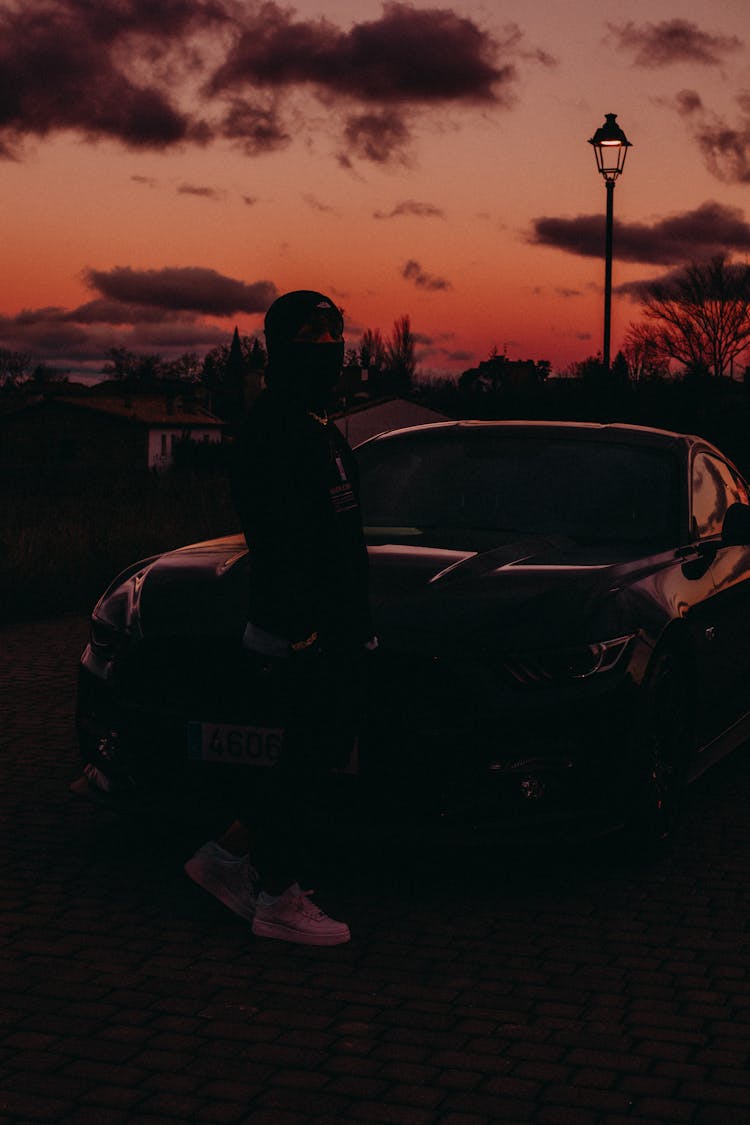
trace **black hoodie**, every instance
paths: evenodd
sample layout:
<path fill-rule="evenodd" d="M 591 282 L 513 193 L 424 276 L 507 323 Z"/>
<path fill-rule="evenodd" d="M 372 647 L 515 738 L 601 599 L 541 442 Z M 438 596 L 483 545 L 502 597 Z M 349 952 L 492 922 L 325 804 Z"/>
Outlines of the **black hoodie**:
<path fill-rule="evenodd" d="M 302 403 L 273 386 L 262 393 L 249 412 L 236 441 L 232 475 L 232 494 L 251 556 L 248 618 L 253 624 L 291 642 L 304 641 L 316 632 L 323 647 L 346 648 L 363 645 L 372 635 L 368 585 L 368 560 L 362 529 L 356 461 L 350 448 L 333 422 L 320 420 Z"/>

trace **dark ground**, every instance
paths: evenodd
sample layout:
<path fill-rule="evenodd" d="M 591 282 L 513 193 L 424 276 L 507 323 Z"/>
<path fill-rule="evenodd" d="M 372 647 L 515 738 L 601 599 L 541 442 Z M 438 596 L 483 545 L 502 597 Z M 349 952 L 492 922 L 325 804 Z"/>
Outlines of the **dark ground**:
<path fill-rule="evenodd" d="M 87 631 L 82 617 L 0 629 L 0 778 L 5 839 L 0 878 L 0 1125 L 42 1121 L 80 1123 L 242 1122 L 281 1125 L 325 1121 L 468 1125 L 499 1121 L 545 1125 L 745 1125 L 750 1120 L 749 759 L 747 746 L 692 788 L 686 825 L 670 857 L 644 869 L 611 866 L 600 844 L 529 860 L 512 843 L 484 858 L 459 853 L 415 862 L 386 849 L 360 859 L 349 849 L 341 873 L 327 881 L 321 904 L 351 924 L 351 945 L 317 950 L 254 939 L 247 925 L 190 884 L 180 868 L 195 840 L 142 833 L 73 798 L 66 789 L 78 766 L 72 723 L 75 664 Z"/>

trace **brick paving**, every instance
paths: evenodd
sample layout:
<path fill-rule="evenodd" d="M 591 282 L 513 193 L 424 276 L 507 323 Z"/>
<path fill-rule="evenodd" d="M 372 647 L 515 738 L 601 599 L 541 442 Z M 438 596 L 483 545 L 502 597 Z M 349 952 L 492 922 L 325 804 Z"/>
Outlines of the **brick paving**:
<path fill-rule="evenodd" d="M 79 1125 L 166 1125 L 175 1121 L 275 1125 L 336 1121 L 399 1125 L 479 1125 L 494 1122 L 558 1125 L 747 1125 L 750 1119 L 750 950 L 748 927 L 750 847 L 750 757 L 742 750 L 692 788 L 685 826 L 671 856 L 645 869 L 605 863 L 600 845 L 529 860 L 511 843 L 489 855 L 410 859 L 385 849 L 380 863 L 352 854 L 321 901 L 350 922 L 354 940 L 343 948 L 315 950 L 254 939 L 244 924 L 191 884 L 180 868 L 193 843 L 179 834 L 147 834 L 75 799 L 66 789 L 78 766 L 72 721 L 75 664 L 87 630 L 79 617 L 0 629 L 0 782 L 4 843 L 0 856 L 0 1123 L 63 1122 Z"/>

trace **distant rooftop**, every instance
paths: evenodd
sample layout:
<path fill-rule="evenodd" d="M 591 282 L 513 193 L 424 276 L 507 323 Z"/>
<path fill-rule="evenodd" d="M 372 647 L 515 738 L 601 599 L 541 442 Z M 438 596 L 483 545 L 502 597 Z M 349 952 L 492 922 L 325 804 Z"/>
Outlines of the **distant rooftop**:
<path fill-rule="evenodd" d="M 78 408 L 128 419 L 148 425 L 163 426 L 223 426 L 222 420 L 212 414 L 197 401 L 193 402 L 180 396 L 171 401 L 163 394 L 155 395 L 136 393 L 129 396 L 122 393 L 105 397 L 100 395 L 88 397 L 58 395 L 58 400 Z"/>
<path fill-rule="evenodd" d="M 402 398 L 394 398 L 361 406 L 348 413 L 336 416 L 334 421 L 351 446 L 356 446 L 367 439 L 385 431 L 429 423 L 449 420 L 448 416 L 432 409 Z"/>

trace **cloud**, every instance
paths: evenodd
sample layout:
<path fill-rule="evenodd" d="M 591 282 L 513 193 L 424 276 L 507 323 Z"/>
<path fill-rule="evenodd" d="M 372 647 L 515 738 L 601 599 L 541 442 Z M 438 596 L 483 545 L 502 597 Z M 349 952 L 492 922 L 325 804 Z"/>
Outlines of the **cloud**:
<path fill-rule="evenodd" d="M 168 320 L 184 324 L 193 322 L 195 318 L 194 314 L 178 310 L 169 311 L 157 306 L 143 305 L 102 298 L 97 298 L 74 309 L 61 311 L 61 320 L 82 324 L 135 325 L 135 324 L 158 323 Z"/>
<path fill-rule="evenodd" d="M 616 287 L 615 292 L 629 297 L 634 301 L 641 301 L 652 291 L 653 287 L 658 287 L 660 291 L 666 295 L 675 290 L 680 291 L 684 282 L 685 272 L 684 267 L 676 267 L 663 274 L 655 277 L 623 283 Z M 738 278 L 744 277 L 745 265 L 739 262 L 727 262 L 726 271 L 729 277 L 734 276 Z"/>
<path fill-rule="evenodd" d="M 44 136 L 70 128 L 90 139 L 112 138 L 134 149 L 167 148 L 188 140 L 206 140 L 205 125 L 175 104 L 168 85 L 151 78 L 143 83 L 129 69 L 117 47 L 139 32 L 150 37 L 153 49 L 167 50 L 170 34 L 183 33 L 202 20 L 215 18 L 207 15 L 207 6 L 175 2 L 160 5 L 158 13 L 136 0 L 117 7 L 65 0 L 49 3 L 44 0 L 35 0 L 13 8 L 5 7 L 0 13 L 0 140 L 7 155 L 18 155 L 26 135 Z"/>
<path fill-rule="evenodd" d="M 303 199 L 307 206 L 320 213 L 338 214 L 337 209 L 333 206 L 325 203 L 319 200 L 313 195 L 309 193 L 303 194 Z"/>
<path fill-rule="evenodd" d="M 389 219 L 404 216 L 411 216 L 431 218 L 445 218 L 445 214 L 442 209 L 432 204 L 411 200 L 405 200 L 395 205 L 391 212 L 384 212 L 377 210 L 372 214 L 375 219 Z"/>
<path fill-rule="evenodd" d="M 683 90 L 676 96 L 676 104 L 678 113 L 682 116 L 689 116 L 704 109 L 702 100 L 698 93 L 692 90 Z"/>
<path fill-rule="evenodd" d="M 0 316 L 0 346 L 11 350 L 30 353 L 35 362 L 47 362 L 60 369 L 88 370 L 95 374 L 101 371 L 108 349 L 122 346 L 136 352 L 161 352 L 168 358 L 174 358 L 188 350 L 205 351 L 219 343 L 229 343 L 232 331 L 201 320 L 190 314 L 167 313 L 159 310 L 99 301 L 89 303 L 73 310 L 57 308 L 27 309 L 14 316 Z"/>
<path fill-rule="evenodd" d="M 676 96 L 675 105 L 678 113 L 687 121 L 689 129 L 703 156 L 707 168 L 719 180 L 730 183 L 750 183 L 750 92 L 742 91 L 735 96 L 740 112 L 738 122 L 734 125 L 728 124 L 726 120 L 708 109 L 694 90 L 683 90 Z"/>
<path fill-rule="evenodd" d="M 171 320 L 155 322 L 115 325 L 107 323 L 80 324 L 54 315 L 47 319 L 42 315 L 44 310 L 27 310 L 27 314 L 14 317 L 0 316 L 0 345 L 11 350 L 30 353 L 34 362 L 47 362 L 62 370 L 87 368 L 93 373 L 100 372 L 109 348 L 124 347 L 137 352 L 164 352 L 166 358 L 173 358 L 189 350 L 205 351 L 219 343 L 229 343 L 232 333 L 215 325 L 196 320 L 191 323 L 177 323 Z"/>
<path fill-rule="evenodd" d="M 608 28 L 614 37 L 618 48 L 634 52 L 634 65 L 646 67 L 659 67 L 671 64 L 687 63 L 711 66 L 720 64 L 725 56 L 740 49 L 743 44 L 738 37 L 712 34 L 699 28 L 695 23 L 684 19 L 676 18 L 658 23 L 638 26 L 631 21 L 622 25 L 608 24 Z"/>
<path fill-rule="evenodd" d="M 247 155 L 255 156 L 283 149 L 290 143 L 292 138 L 282 121 L 278 107 L 275 103 L 265 104 L 247 99 L 233 98 L 230 103 L 221 123 L 220 132 L 223 137 L 238 142 Z"/>
<path fill-rule="evenodd" d="M 120 302 L 157 307 L 164 310 L 189 311 L 224 317 L 239 312 L 253 313 L 265 311 L 278 293 L 272 282 L 262 281 L 249 284 L 220 274 L 215 270 L 198 267 L 169 267 L 160 269 L 135 270 L 130 267 L 116 267 L 109 271 L 87 270 L 84 275 L 86 283 L 105 297 Z"/>
<path fill-rule="evenodd" d="M 393 109 L 350 116 L 347 120 L 344 131 L 344 137 L 350 152 L 357 157 L 378 164 L 384 164 L 395 160 L 406 164 L 410 133 L 401 113 Z M 347 153 L 341 161 L 346 164 L 350 161 Z"/>
<path fill-rule="evenodd" d="M 190 195 L 211 200 L 218 201 L 224 197 L 224 193 L 216 189 L 206 186 L 202 186 L 187 184 L 182 184 L 177 189 L 178 194 Z"/>
<path fill-rule="evenodd" d="M 78 358 L 90 358 L 93 353 L 89 348 L 92 333 L 77 325 L 66 323 L 53 314 L 48 320 L 36 315 L 15 317 L 0 316 L 0 345 L 10 350 L 30 353 L 36 358 L 57 358 L 61 356 L 74 356 Z"/>
<path fill-rule="evenodd" d="M 420 265 L 417 261 L 410 259 L 403 268 L 402 275 L 404 279 L 413 281 L 417 287 L 433 291 L 446 290 L 452 287 L 451 283 L 445 279 L 425 273 Z"/>
<path fill-rule="evenodd" d="M 694 210 L 667 217 L 650 224 L 617 221 L 614 232 L 614 253 L 619 260 L 668 265 L 732 250 L 750 252 L 750 226 L 741 209 L 709 200 Z M 587 257 L 604 257 L 605 222 L 603 215 L 581 215 L 574 218 L 543 217 L 533 220 L 533 233 L 528 241 L 540 245 L 553 246 L 574 254 Z"/>
<path fill-rule="evenodd" d="M 404 3 L 385 3 L 381 18 L 356 24 L 345 32 L 326 19 L 296 20 L 293 9 L 283 9 L 271 0 L 250 9 L 239 38 L 210 80 L 209 89 L 214 93 L 252 85 L 281 88 L 310 84 L 326 92 L 352 97 L 361 102 L 416 104 L 450 101 L 495 102 L 502 99 L 505 89 L 516 77 L 513 65 L 497 63 L 498 43 L 472 21 L 448 9 L 432 8 L 419 9 Z"/>
<path fill-rule="evenodd" d="M 582 290 L 564 287 L 556 287 L 555 292 L 560 296 L 564 298 L 578 297 L 583 295 Z"/>
<path fill-rule="evenodd" d="M 406 162 L 410 137 L 409 114 L 446 105 L 507 107 L 513 104 L 518 75 L 516 61 L 529 60 L 548 66 L 555 62 L 546 52 L 525 46 L 518 25 L 510 25 L 499 40 L 472 20 L 448 8 L 418 8 L 408 3 L 385 2 L 380 18 L 356 23 L 344 30 L 326 18 L 300 19 L 294 10 L 269 1 L 249 5 L 232 46 L 205 85 L 207 96 L 242 97 L 249 90 L 285 98 L 296 90 L 312 90 L 328 109 L 342 102 L 357 105 L 345 115 L 344 136 L 348 148 L 337 155 L 340 165 L 351 169 L 353 158 L 375 163 Z M 274 117 L 276 128 L 286 140 L 288 130 Z M 241 128 L 233 134 L 225 129 L 225 136 L 241 136 Z"/>
<path fill-rule="evenodd" d="M 280 150 L 311 129 L 342 129 L 348 148 L 336 156 L 345 167 L 355 158 L 377 163 L 406 161 L 411 115 L 449 107 L 506 108 L 513 104 L 518 83 L 517 67 L 528 62 L 549 66 L 555 62 L 547 53 L 526 42 L 518 26 L 511 24 L 496 35 L 450 7 L 419 7 L 396 0 L 385 3 L 379 16 L 342 27 L 327 18 L 309 19 L 271 0 L 165 0 L 157 5 L 141 0 L 31 0 L 11 6 L 7 1 L 0 14 L 0 157 L 20 159 L 27 139 L 42 139 L 70 130 L 90 143 L 109 139 L 131 149 L 166 149 L 227 139 L 253 157 Z M 313 116 L 303 96 L 312 91 L 320 103 Z"/>
<path fill-rule="evenodd" d="M 254 314 L 264 312 L 277 294 L 276 286 L 267 281 L 246 283 L 202 267 L 176 267 L 143 271 L 119 267 L 109 271 L 87 270 L 84 275 L 85 282 L 99 295 L 75 308 L 48 307 L 23 310 L 14 316 L 0 316 L 0 347 L 31 353 L 35 359 L 54 363 L 56 367 L 100 370 L 108 349 L 117 346 L 137 351 L 164 352 L 168 359 L 190 350 L 205 351 L 219 343 L 229 343 L 228 329 L 203 321 L 203 316 L 231 316 L 239 312 Z"/>

